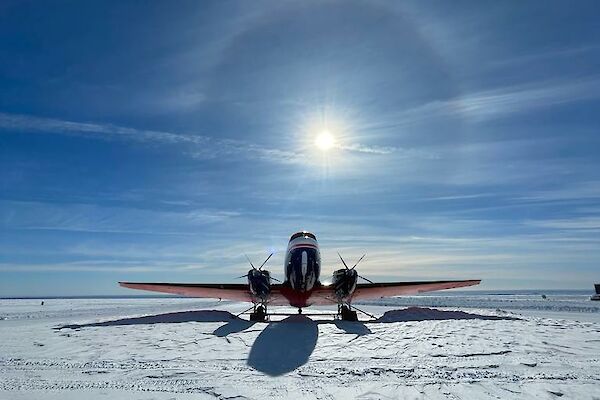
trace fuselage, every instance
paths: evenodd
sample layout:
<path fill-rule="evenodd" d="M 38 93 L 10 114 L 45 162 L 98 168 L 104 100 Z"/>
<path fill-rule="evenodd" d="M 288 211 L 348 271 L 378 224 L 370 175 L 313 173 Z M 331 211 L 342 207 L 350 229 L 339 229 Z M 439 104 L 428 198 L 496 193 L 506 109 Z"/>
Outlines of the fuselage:
<path fill-rule="evenodd" d="M 315 236 L 311 232 L 302 231 L 292 235 L 289 241 L 284 262 L 284 274 L 285 278 L 284 287 L 289 288 L 285 296 L 289 298 L 291 306 L 300 307 L 306 307 L 308 299 L 312 290 L 320 286 L 319 278 L 321 269 L 321 258 L 318 243 Z"/>

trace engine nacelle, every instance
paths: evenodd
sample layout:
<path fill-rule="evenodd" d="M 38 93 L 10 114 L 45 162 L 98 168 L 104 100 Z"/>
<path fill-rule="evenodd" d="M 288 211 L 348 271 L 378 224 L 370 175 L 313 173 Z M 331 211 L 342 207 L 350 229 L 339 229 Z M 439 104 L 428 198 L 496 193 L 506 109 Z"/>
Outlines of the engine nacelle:
<path fill-rule="evenodd" d="M 332 284 L 334 288 L 336 297 L 337 297 L 338 301 L 344 301 L 350 297 L 353 293 L 356 288 L 357 283 L 358 279 L 358 274 L 356 270 L 352 269 L 342 269 L 334 271 L 333 275 Z"/>
<path fill-rule="evenodd" d="M 265 270 L 252 269 L 247 274 L 250 291 L 252 295 L 266 302 L 270 294 L 270 286 L 271 282 L 270 273 Z"/>

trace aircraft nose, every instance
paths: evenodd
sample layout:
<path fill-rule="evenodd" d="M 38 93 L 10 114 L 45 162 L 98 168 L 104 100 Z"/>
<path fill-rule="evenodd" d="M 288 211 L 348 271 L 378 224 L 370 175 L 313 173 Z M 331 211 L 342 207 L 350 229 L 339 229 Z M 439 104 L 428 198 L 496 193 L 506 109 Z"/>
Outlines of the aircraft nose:
<path fill-rule="evenodd" d="M 311 290 L 315 282 L 318 278 L 318 266 L 317 255 L 314 249 L 307 247 L 303 247 L 292 250 L 290 258 L 290 265 L 288 278 L 294 290 L 301 292 L 306 292 Z"/>
<path fill-rule="evenodd" d="M 296 274 L 295 280 L 297 284 L 296 290 L 303 292 L 310 290 L 312 287 L 311 283 L 313 279 L 314 273 L 314 268 L 309 265 L 304 264 L 299 266 L 295 272 L 295 276 Z"/>

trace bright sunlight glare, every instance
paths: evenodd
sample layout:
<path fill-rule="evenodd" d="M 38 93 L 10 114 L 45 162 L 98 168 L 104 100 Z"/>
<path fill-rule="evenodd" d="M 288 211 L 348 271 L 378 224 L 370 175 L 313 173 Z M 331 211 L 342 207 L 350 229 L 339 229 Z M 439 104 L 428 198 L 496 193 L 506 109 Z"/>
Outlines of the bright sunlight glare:
<path fill-rule="evenodd" d="M 315 141 L 315 145 L 322 151 L 327 151 L 331 149 L 334 145 L 334 139 L 332 135 L 331 135 L 329 131 L 323 131 L 316 137 Z"/>

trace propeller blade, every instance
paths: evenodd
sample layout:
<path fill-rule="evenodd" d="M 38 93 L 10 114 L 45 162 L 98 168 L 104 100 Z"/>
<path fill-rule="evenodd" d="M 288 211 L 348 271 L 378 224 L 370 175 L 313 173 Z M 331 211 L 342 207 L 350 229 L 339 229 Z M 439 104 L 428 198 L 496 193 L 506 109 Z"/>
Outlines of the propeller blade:
<path fill-rule="evenodd" d="M 342 257 L 339 252 L 337 253 L 339 257 L 346 269 L 350 269 L 349 268 L 346 263 Z"/>
<path fill-rule="evenodd" d="M 258 269 L 260 271 L 262 268 L 272 256 L 275 253 L 271 253 L 266 259 L 260 266 Z"/>
<path fill-rule="evenodd" d="M 358 275 L 360 278 L 372 284 L 374 283 L 374 282 L 360 275 Z"/>
<path fill-rule="evenodd" d="M 278 279 L 273 277 L 271 277 L 269 278 L 277 282 L 281 283 L 283 282 Z"/>
<path fill-rule="evenodd" d="M 253 269 L 256 270 L 256 269 L 252 262 L 246 254 L 244 254 L 244 255 L 250 264 Z"/>
<path fill-rule="evenodd" d="M 238 279 L 248 277 L 248 274 L 243 275 L 235 278 Z"/>
<path fill-rule="evenodd" d="M 354 265 L 351 269 L 352 270 L 356 269 L 355 268 L 362 260 L 366 255 L 366 254 L 367 253 L 363 254 L 364 255 L 360 257 L 360 258 Z"/>

